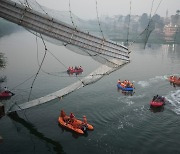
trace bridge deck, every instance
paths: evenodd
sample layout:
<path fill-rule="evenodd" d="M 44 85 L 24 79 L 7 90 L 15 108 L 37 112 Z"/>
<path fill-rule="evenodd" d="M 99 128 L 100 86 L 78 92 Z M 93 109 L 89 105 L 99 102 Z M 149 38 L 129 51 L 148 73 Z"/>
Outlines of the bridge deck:
<path fill-rule="evenodd" d="M 96 54 L 101 54 L 101 55 L 119 59 L 127 61 L 129 61 L 129 52 L 127 47 L 121 45 L 111 41 L 83 32 L 67 24 L 50 17 L 39 12 L 33 10 L 24 6 L 9 0 L 0 0 L 0 17 L 1 17 L 17 24 L 34 31 L 45 35 L 54 39 L 62 41 L 64 45 L 68 45 L 68 44 L 76 46 L 82 49 L 83 49 L 84 52 L 88 52 Z"/>

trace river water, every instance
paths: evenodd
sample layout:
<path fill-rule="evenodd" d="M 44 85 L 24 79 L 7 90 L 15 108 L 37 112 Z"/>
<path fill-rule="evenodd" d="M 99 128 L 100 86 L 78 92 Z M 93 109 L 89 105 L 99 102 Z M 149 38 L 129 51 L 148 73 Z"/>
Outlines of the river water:
<path fill-rule="evenodd" d="M 171 45 L 152 45 L 144 50 L 140 48 L 137 43 L 132 49 L 131 58 L 131 62 L 115 72 L 104 77 L 96 83 L 89 85 L 73 92 L 61 99 L 54 100 L 43 105 L 37 106 L 24 111 L 19 111 L 11 117 L 6 115 L 0 119 L 0 134 L 4 139 L 0 146 L 0 154 L 43 153 L 43 154 L 56 153 L 101 154 L 138 153 L 180 153 L 179 145 L 180 131 L 180 87 L 174 87 L 167 81 L 167 77 L 173 74 L 180 75 L 180 47 Z M 31 85 L 38 68 L 38 61 L 42 60 L 44 49 L 42 41 L 38 38 L 38 53 L 37 48 L 36 37 L 32 34 L 26 31 L 22 31 L 2 38 L 0 40 L 0 48 L 7 58 L 7 64 L 6 69 L 0 71 L 1 75 L 7 76 L 7 81 L 0 86 L 7 86 L 16 94 L 9 100 L 0 101 L 6 106 L 6 111 L 14 103 L 22 103 L 27 101 L 29 94 Z M 89 57 L 79 55 L 63 47 L 46 42 L 47 47 L 59 60 L 55 59 L 49 52 L 43 64 L 42 70 L 35 81 L 30 98 L 32 99 L 40 97 L 65 87 L 77 81 L 97 68 L 100 64 Z M 73 112 L 77 118 L 82 119 L 82 115 L 86 115 L 88 122 L 94 126 L 94 131 L 90 131 L 84 136 L 78 135 L 59 126 L 57 120 L 61 109 L 64 109 L 67 114 Z M 126 95 L 117 90 L 116 84 L 118 79 L 124 80 L 127 79 L 134 82 L 135 88 L 135 93 L 131 95 Z M 152 97 L 157 94 L 165 96 L 167 101 L 165 106 L 159 110 L 150 110 L 149 103 Z M 66 67 L 75 65 L 84 67 L 84 72 L 77 77 L 74 75 L 70 76 L 66 74 Z"/>

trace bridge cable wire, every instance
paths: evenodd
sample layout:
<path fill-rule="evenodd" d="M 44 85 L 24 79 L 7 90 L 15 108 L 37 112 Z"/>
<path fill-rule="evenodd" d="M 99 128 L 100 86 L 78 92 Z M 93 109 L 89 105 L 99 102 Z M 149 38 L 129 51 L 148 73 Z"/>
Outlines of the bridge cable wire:
<path fill-rule="evenodd" d="M 145 29 L 137 36 L 131 44 L 131 47 L 136 41 L 135 40 L 139 38 L 141 36 L 148 30 L 149 26 L 150 23 L 152 19 L 150 17 L 150 20 L 148 21 L 150 21 Z M 162 1 L 163 0 L 160 0 L 160 1 L 158 5 L 154 14 L 154 16 L 157 11 Z M 152 1 L 151 10 L 150 14 L 151 14 L 153 6 L 154 0 Z M 150 31 L 150 33 L 151 33 L 151 32 Z M 150 35 L 150 34 L 149 33 L 149 35 Z"/>
<path fill-rule="evenodd" d="M 103 38 L 103 43 L 101 47 L 102 49 L 103 47 L 105 38 L 104 37 L 102 29 L 100 23 L 98 12 L 97 4 L 97 0 L 96 1 L 96 11 L 98 23 L 100 30 L 101 33 Z M 70 18 L 73 25 L 76 31 L 76 27 L 77 27 L 74 22 L 71 9 L 71 1 L 69 0 L 69 6 Z M 92 57 L 97 56 L 99 56 L 101 53 L 98 54 L 98 53 L 94 55 L 91 55 L 91 54 L 87 52 L 87 53 L 90 57 L 94 56 Z M 106 57 L 100 57 L 106 60 L 107 61 L 112 63 L 112 62 L 105 58 Z M 67 45 L 66 43 L 65 47 Z"/>
<path fill-rule="evenodd" d="M 30 93 L 29 94 L 28 100 L 29 102 L 30 98 L 33 86 L 37 77 L 39 73 L 41 68 L 46 56 L 47 52 L 46 44 L 45 43 L 43 38 L 41 34 L 40 35 L 42 40 L 45 48 L 45 52 L 42 60 L 37 72 L 33 81 L 31 85 Z"/>
<path fill-rule="evenodd" d="M 98 6 L 97 1 L 98 0 L 94 1 L 96 2 L 96 13 L 99 27 L 101 33 L 104 40 L 105 40 L 105 39 L 101 26 L 99 16 L 98 9 L 97 4 Z"/>
<path fill-rule="evenodd" d="M 36 34 L 36 42 L 37 56 L 37 62 L 39 67 L 40 65 L 39 59 L 39 55 L 38 52 L 39 54 L 39 50 L 38 47 L 39 49 L 38 44 L 37 36 L 38 37 L 36 32 L 35 36 Z M 67 66 L 63 63 L 56 57 L 47 49 L 48 52 L 52 55 L 53 55 L 54 58 L 62 65 L 67 69 Z M 54 76 L 56 76 L 60 77 L 61 76 L 53 74 L 49 72 L 48 72 L 41 68 L 41 71 L 46 74 Z"/>
<path fill-rule="evenodd" d="M 35 1 L 42 11 L 49 17 L 50 17 L 48 13 L 44 10 L 40 4 L 35 0 Z"/>
<path fill-rule="evenodd" d="M 130 2 L 130 9 L 129 20 L 128 25 L 127 38 L 127 46 L 129 44 L 128 40 L 129 36 L 130 22 L 131 14 L 131 0 Z"/>
<path fill-rule="evenodd" d="M 71 7 L 71 3 L 70 0 L 69 1 L 69 9 L 70 17 L 73 27 L 76 29 L 77 26 L 75 25 L 72 15 Z"/>
<path fill-rule="evenodd" d="M 68 69 L 68 67 L 55 56 L 51 51 L 47 49 L 47 46 L 46 48 L 48 52 L 49 53 L 62 65 L 63 65 L 65 69 Z M 38 51 L 38 44 L 37 39 L 37 35 L 36 33 L 36 37 L 37 51 L 37 58 L 39 67 L 41 67 L 40 63 L 39 65 Z M 41 68 L 41 71 L 45 73 L 45 74 L 52 75 L 54 75 L 50 73 L 45 71 Z M 75 77 L 84 84 L 78 76 Z M 44 42 L 43 42 L 44 44 L 46 43 Z M 42 36 L 41 35 L 41 37 L 42 37 Z"/>

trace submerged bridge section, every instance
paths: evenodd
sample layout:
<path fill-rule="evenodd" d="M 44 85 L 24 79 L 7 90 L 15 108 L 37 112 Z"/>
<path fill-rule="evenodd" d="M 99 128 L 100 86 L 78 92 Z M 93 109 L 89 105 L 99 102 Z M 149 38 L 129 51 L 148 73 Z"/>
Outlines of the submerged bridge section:
<path fill-rule="evenodd" d="M 65 46 L 69 44 L 80 48 L 85 52 L 90 52 L 104 56 L 110 57 L 123 60 L 124 61 L 129 62 L 129 52 L 127 47 L 121 45 L 111 41 L 83 32 L 74 27 L 63 22 L 57 20 L 39 12 L 32 10 L 32 9 L 9 0 L 0 0 L 0 17 L 1 17 L 26 28 L 47 36 L 57 40 L 62 41 Z"/>
<path fill-rule="evenodd" d="M 109 74 L 114 71 L 115 71 L 129 62 L 130 62 L 129 57 L 129 52 L 128 48 L 122 45 L 115 43 L 115 42 L 86 33 L 68 24 L 50 17 L 46 14 L 43 14 L 28 7 L 21 5 L 10 0 L 0 0 L 0 17 L 1 17 L 28 29 L 51 38 L 57 40 L 67 47 L 70 46 L 76 47 L 87 55 L 92 56 L 92 58 L 99 57 L 106 60 L 106 63 L 98 68 L 94 71 L 85 77 L 71 85 L 68 86 L 58 91 L 54 92 L 50 94 L 27 102 L 22 104 L 18 104 L 14 103 L 9 109 L 8 112 L 26 109 L 35 106 L 48 102 L 54 99 L 60 98 L 80 88 L 95 82 L 102 78 L 104 75 Z M 111 63 L 108 66 L 107 63 Z"/>

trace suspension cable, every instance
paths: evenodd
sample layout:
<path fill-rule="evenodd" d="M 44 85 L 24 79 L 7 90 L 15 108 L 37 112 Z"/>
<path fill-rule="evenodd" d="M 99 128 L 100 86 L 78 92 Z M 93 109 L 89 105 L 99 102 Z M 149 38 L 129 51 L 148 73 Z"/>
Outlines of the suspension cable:
<path fill-rule="evenodd" d="M 105 40 L 103 32 L 101 26 L 98 12 L 97 4 L 97 0 L 96 1 L 96 11 L 98 23 L 100 31 L 104 40 Z"/>
<path fill-rule="evenodd" d="M 76 29 L 77 25 L 76 27 L 75 24 L 73 20 L 71 8 L 71 4 L 70 0 L 69 1 L 69 8 L 70 18 L 74 28 Z"/>
<path fill-rule="evenodd" d="M 42 6 L 35 0 L 35 1 L 43 12 L 48 16 L 50 17 L 48 13 L 44 10 Z"/>
<path fill-rule="evenodd" d="M 128 26 L 127 39 L 127 44 L 128 46 L 128 42 L 129 34 L 130 24 L 131 12 L 131 0 L 130 2 L 130 10 L 129 19 Z"/>
<path fill-rule="evenodd" d="M 29 102 L 31 94 L 34 83 L 39 73 L 41 68 L 46 56 L 47 52 L 47 48 L 43 38 L 41 34 L 40 35 L 42 40 L 45 48 L 45 52 L 42 60 L 38 70 L 32 83 L 31 88 L 28 99 Z"/>

